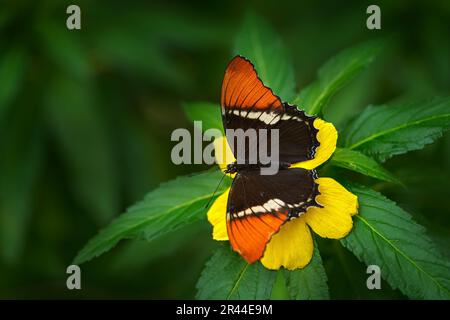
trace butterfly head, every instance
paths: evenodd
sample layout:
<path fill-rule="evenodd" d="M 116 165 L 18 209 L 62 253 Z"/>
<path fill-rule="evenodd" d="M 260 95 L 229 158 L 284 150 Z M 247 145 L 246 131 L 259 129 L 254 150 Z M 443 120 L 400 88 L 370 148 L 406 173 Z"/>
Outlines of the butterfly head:
<path fill-rule="evenodd" d="M 241 171 L 248 171 L 261 170 L 259 169 L 266 167 L 268 167 L 272 164 L 259 164 L 261 163 L 253 164 L 249 164 L 245 163 L 241 164 L 237 162 L 233 162 L 233 163 L 227 165 L 227 167 L 224 171 L 225 174 L 232 174 L 237 173 Z M 290 163 L 286 162 L 279 162 L 275 163 L 278 167 L 279 170 L 285 170 L 289 168 L 290 167 Z"/>

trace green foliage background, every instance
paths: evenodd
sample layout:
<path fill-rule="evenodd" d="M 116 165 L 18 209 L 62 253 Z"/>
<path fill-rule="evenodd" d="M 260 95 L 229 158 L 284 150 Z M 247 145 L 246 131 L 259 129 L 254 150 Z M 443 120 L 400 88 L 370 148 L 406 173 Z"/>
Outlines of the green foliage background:
<path fill-rule="evenodd" d="M 367 2 L 347 1 L 345 6 L 326 1 L 217 2 L 136 2 L 78 1 L 82 11 L 82 31 L 69 31 L 65 28 L 66 8 L 72 1 L 3 1 L 0 5 L 0 298 L 223 298 L 251 297 L 256 298 L 401 298 L 446 297 L 439 285 L 430 285 L 429 277 L 448 283 L 448 267 L 440 256 L 449 258 L 450 210 L 448 195 L 450 176 L 450 138 L 448 134 L 433 143 L 450 121 L 439 116 L 448 112 L 448 100 L 426 99 L 434 96 L 450 96 L 450 4 L 440 1 L 382 1 L 382 31 L 368 31 L 365 26 Z M 132 205 L 161 183 L 196 171 L 204 171 L 205 166 L 174 166 L 170 160 L 170 132 L 179 127 L 193 128 L 188 117 L 199 117 L 198 105 L 191 101 L 210 101 L 206 108 L 218 103 L 223 70 L 237 48 L 252 59 L 263 78 L 277 70 L 284 76 L 267 82 L 283 99 L 304 105 L 310 113 L 322 110 L 323 118 L 334 123 L 344 138 L 332 161 L 322 169 L 323 175 L 359 182 L 346 185 L 360 196 L 362 218 L 355 217 L 355 232 L 341 242 L 318 239 L 311 268 L 289 273 L 272 273 L 252 265 L 242 280 L 250 285 L 232 291 L 233 284 L 224 282 L 216 287 L 207 284 L 217 278 L 207 268 L 232 276 L 244 267 L 231 258 L 229 250 L 210 239 L 211 226 L 202 217 L 202 208 L 214 191 L 203 186 L 215 185 L 221 175 L 212 170 L 192 177 L 188 191 L 179 178 L 148 194 L 142 202 Z M 82 265 L 82 291 L 67 291 L 65 269 L 89 239 L 127 208 L 129 213 L 112 223 L 113 236 L 97 247 L 82 251 L 77 260 L 87 260 L 116 244 L 119 239 L 140 236 L 152 241 L 131 240 L 120 242 L 114 249 Z M 366 287 L 365 264 L 376 264 L 383 260 L 390 268 L 381 290 L 369 291 Z M 412 129 L 393 139 L 363 140 L 385 123 L 387 132 L 394 114 L 399 123 L 410 123 Z M 398 243 L 415 238 L 414 243 L 393 255 L 383 254 L 389 245 L 374 230 L 398 233 Z M 405 271 L 403 258 L 412 256 L 419 261 L 425 257 L 429 264 Z M 264 65 L 266 60 L 253 58 L 260 49 L 263 54 L 282 56 L 276 63 Z M 120 226 L 144 219 L 150 223 L 126 231 Z M 425 128 L 415 122 L 431 117 Z M 408 227 L 392 231 L 388 225 Z M 187 219 L 196 220 L 185 227 Z M 180 203 L 177 212 L 170 209 Z M 380 46 L 379 38 L 388 39 Z M 370 186 L 382 195 L 361 185 Z M 207 261 L 201 280 L 197 282 Z"/>

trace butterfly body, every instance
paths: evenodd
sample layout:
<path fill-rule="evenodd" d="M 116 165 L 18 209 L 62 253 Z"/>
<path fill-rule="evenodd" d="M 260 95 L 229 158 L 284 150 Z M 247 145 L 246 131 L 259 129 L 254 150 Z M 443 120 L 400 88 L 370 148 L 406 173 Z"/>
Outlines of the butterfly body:
<path fill-rule="evenodd" d="M 253 171 L 258 170 L 258 172 L 261 168 L 268 167 L 268 164 L 240 164 L 236 162 L 232 162 L 234 163 L 227 165 L 225 172 L 227 174 L 242 173 L 248 171 Z M 287 162 L 280 162 L 275 164 L 276 165 L 278 170 L 284 170 L 288 169 L 291 164 Z"/>

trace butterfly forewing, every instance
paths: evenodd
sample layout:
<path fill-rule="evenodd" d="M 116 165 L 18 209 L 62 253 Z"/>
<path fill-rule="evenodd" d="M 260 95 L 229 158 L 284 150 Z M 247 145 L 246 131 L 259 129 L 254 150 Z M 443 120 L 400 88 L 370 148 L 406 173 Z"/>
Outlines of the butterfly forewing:
<path fill-rule="evenodd" d="M 237 56 L 231 61 L 226 70 L 222 88 L 222 115 L 225 129 L 242 130 L 254 129 L 258 134 L 260 129 L 265 129 L 269 131 L 267 141 L 260 141 L 259 136 L 255 145 L 246 144 L 243 155 L 236 153 L 236 139 L 230 139 L 227 134 L 228 141 L 237 159 L 243 159 L 247 162 L 250 154 L 258 154 L 258 149 L 263 143 L 270 150 L 272 141 L 270 132 L 273 128 L 278 130 L 279 158 L 279 162 L 295 163 L 312 159 L 319 144 L 317 138 L 317 130 L 313 124 L 315 117 L 308 116 L 302 111 L 286 103 L 282 103 L 280 98 L 273 93 L 271 89 L 265 86 L 258 76 L 252 63 L 241 56 Z"/>
<path fill-rule="evenodd" d="M 259 78 L 251 62 L 240 56 L 236 56 L 229 64 L 226 70 L 222 86 L 222 94 L 221 98 L 222 112 L 226 109 L 231 109 L 240 111 L 261 110 L 266 110 L 267 108 L 278 109 L 282 109 L 282 102 L 277 96 L 273 94 L 272 90 L 265 86 Z"/>

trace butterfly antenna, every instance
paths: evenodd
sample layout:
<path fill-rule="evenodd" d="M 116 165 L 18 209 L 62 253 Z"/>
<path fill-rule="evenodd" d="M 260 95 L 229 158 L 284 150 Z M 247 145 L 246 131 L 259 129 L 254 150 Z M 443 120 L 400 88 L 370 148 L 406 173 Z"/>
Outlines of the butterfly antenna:
<path fill-rule="evenodd" d="M 205 205 L 204 209 L 208 208 L 218 189 L 223 181 L 223 180 L 225 176 L 225 173 L 220 180 L 220 181 L 215 190 L 213 194 L 206 205 Z"/>

